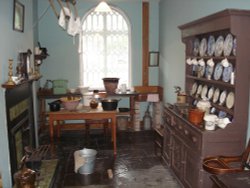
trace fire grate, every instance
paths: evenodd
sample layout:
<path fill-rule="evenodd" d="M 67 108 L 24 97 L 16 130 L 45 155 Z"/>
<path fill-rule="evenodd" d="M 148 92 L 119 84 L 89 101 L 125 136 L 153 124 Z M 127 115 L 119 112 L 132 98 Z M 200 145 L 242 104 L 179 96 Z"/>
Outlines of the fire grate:
<path fill-rule="evenodd" d="M 28 156 L 29 156 L 26 161 L 26 162 L 30 162 L 33 161 L 31 162 L 40 161 L 45 159 L 49 159 L 52 158 L 53 154 L 52 150 L 51 149 L 50 145 L 42 145 L 40 146 L 36 149 L 30 149 L 29 147 L 25 147 L 25 151 Z"/>

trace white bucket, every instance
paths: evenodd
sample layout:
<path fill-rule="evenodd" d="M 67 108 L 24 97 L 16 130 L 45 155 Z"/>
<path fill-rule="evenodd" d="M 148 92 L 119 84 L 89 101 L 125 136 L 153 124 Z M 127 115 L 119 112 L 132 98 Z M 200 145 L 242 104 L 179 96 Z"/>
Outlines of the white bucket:
<path fill-rule="evenodd" d="M 84 165 L 79 168 L 78 172 L 81 174 L 92 174 L 94 170 L 95 161 L 96 157 L 97 151 L 93 149 L 89 149 L 85 148 L 82 150 L 80 150 L 80 155 L 84 157 L 85 160 Z"/>
<path fill-rule="evenodd" d="M 83 99 L 83 105 L 85 106 L 89 106 L 90 104 L 90 102 L 93 97 L 93 93 L 92 92 L 88 92 L 83 94 L 82 93 Z"/>

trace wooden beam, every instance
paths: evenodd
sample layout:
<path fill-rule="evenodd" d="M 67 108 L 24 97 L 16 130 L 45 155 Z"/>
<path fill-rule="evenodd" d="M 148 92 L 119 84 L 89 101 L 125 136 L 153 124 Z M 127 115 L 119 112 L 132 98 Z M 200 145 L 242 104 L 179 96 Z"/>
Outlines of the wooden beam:
<path fill-rule="evenodd" d="M 143 4 L 142 9 L 143 7 L 142 14 L 142 30 L 143 28 L 142 35 L 142 41 L 143 49 L 142 56 L 143 54 L 142 61 L 142 81 L 143 86 L 148 86 L 149 78 L 148 68 L 148 64 L 149 56 L 148 58 L 149 46 L 149 3 L 147 2 L 143 2 Z"/>

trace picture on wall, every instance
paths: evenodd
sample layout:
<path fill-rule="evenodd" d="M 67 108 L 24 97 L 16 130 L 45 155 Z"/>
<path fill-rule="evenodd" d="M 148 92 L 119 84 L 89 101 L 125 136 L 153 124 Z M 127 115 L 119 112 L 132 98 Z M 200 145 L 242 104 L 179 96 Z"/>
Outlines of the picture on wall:
<path fill-rule="evenodd" d="M 14 0 L 14 4 L 13 17 L 13 29 L 20 32 L 24 32 L 24 16 L 25 10 L 24 5 L 19 2 L 18 0 Z"/>

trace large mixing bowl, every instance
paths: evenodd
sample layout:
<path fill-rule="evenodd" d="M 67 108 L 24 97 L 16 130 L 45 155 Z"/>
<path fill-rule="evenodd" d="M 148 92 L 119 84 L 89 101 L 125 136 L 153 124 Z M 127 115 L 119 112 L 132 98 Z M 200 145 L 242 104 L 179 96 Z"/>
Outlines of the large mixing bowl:
<path fill-rule="evenodd" d="M 69 110 L 70 111 L 76 110 L 76 109 L 79 104 L 81 100 L 81 98 L 79 97 L 64 97 L 59 100 L 61 100 L 63 105 L 64 105 L 65 109 Z"/>

